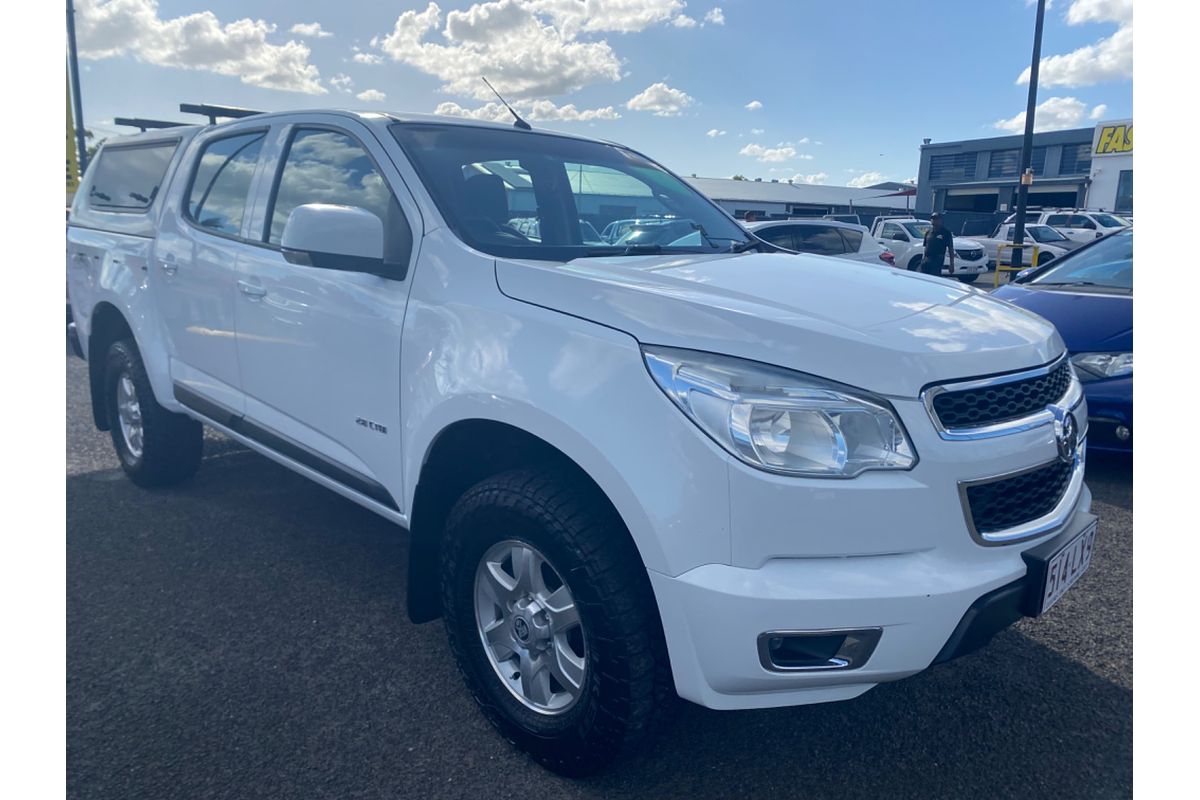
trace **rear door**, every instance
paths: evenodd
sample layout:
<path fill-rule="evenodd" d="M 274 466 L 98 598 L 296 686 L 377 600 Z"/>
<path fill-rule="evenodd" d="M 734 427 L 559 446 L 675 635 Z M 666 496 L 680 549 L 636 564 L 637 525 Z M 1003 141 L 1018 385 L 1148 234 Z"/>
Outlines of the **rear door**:
<path fill-rule="evenodd" d="M 844 256 L 847 252 L 847 247 L 838 230 L 834 226 L 823 224 L 805 224 L 794 226 L 794 235 L 796 242 L 796 249 L 800 252 L 819 255 L 836 256 Z"/>
<path fill-rule="evenodd" d="M 176 179 L 187 181 L 182 193 L 172 192 L 163 218 L 152 261 L 152 283 L 169 344 L 171 378 L 179 401 L 220 422 L 243 409 L 236 339 L 235 305 L 238 256 L 245 248 L 247 211 L 268 131 L 267 126 L 223 128 L 195 141 Z"/>
<path fill-rule="evenodd" d="M 753 231 L 754 235 L 770 243 L 789 250 L 796 250 L 795 239 L 793 235 L 794 226 L 780 226 L 776 225 L 756 229 Z"/>
<path fill-rule="evenodd" d="M 261 183 L 255 215 L 258 245 L 239 259 L 236 296 L 238 355 L 242 370 L 248 431 L 281 452 L 333 480 L 394 509 L 401 494 L 400 343 L 410 279 L 396 281 L 369 274 L 296 265 L 285 260 L 278 246 L 291 210 L 306 203 L 332 203 L 361 207 L 381 217 L 385 226 L 409 225 L 415 242 L 420 242 L 419 215 L 397 171 L 369 128 L 354 119 L 331 115 L 309 115 L 272 135 L 273 170 Z M 408 275 L 417 253 L 414 245 Z"/>

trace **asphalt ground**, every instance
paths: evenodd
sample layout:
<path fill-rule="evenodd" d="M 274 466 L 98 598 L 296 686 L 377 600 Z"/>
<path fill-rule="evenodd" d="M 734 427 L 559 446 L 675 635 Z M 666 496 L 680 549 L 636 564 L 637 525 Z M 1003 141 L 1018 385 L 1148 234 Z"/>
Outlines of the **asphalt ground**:
<path fill-rule="evenodd" d="M 85 363 L 67 359 L 67 776 L 69 797 L 162 800 L 169 798 L 761 798 L 1126 797 L 1132 793 L 1132 494 L 1129 462 L 1091 457 L 1087 474 L 1102 524 L 1091 569 L 1049 614 L 1002 631 L 986 649 L 843 703 L 747 712 L 715 712 L 685 703 L 669 731 L 641 754 L 592 779 L 568 780 L 546 772 L 492 731 L 462 686 L 439 622 L 415 627 L 404 616 L 407 535 L 378 517 L 220 436 L 209 436 L 204 463 L 192 483 L 167 491 L 142 491 L 123 477 L 107 435 L 91 426 Z"/>

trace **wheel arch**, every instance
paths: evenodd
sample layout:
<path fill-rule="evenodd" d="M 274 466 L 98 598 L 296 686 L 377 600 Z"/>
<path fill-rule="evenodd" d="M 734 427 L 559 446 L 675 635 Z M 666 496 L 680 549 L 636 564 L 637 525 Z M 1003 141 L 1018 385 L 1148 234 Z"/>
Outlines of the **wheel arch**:
<path fill-rule="evenodd" d="M 426 448 L 411 506 L 407 599 L 408 615 L 413 622 L 425 622 L 441 617 L 439 582 L 441 553 L 446 519 L 454 503 L 472 486 L 493 475 L 521 467 L 546 467 L 573 481 L 598 502 L 605 504 L 621 527 L 621 535 L 628 537 L 636 550 L 641 552 L 629 529 L 629 524 L 603 487 L 580 463 L 550 441 L 515 425 L 493 419 L 474 417 L 457 420 L 441 429 Z"/>
<path fill-rule="evenodd" d="M 104 374 L 107 353 L 113 342 L 127 338 L 136 340 L 132 328 L 121 311 L 110 302 L 102 301 L 93 308 L 90 318 L 90 329 L 87 339 L 87 357 L 92 410 L 94 423 L 99 430 L 105 431 L 109 429 L 109 423 L 104 401 Z"/>

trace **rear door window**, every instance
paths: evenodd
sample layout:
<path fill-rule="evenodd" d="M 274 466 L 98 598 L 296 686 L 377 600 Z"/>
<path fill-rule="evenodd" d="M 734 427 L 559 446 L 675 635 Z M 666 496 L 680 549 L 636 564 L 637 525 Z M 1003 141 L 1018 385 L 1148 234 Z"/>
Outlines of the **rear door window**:
<path fill-rule="evenodd" d="M 251 183 L 265 136 L 264 130 L 221 138 L 206 143 L 199 157 L 187 199 L 187 215 L 191 221 L 208 231 L 230 236 L 240 235 Z"/>
<path fill-rule="evenodd" d="M 344 132 L 325 129 L 300 128 L 294 134 L 280 175 L 270 216 L 267 240 L 273 244 L 279 244 L 289 215 L 298 206 L 310 203 L 340 204 L 361 208 L 375 214 L 387 226 L 390 190 L 365 149 L 355 138 Z"/>
<path fill-rule="evenodd" d="M 861 249 L 863 237 L 863 232 L 857 229 L 845 228 L 837 228 L 843 238 L 847 252 L 857 252 Z"/>
<path fill-rule="evenodd" d="M 143 144 L 104 147 L 95 166 L 88 194 L 88 204 L 96 208 L 130 212 L 144 211 L 151 206 L 159 191 L 167 169 L 178 145 L 176 140 Z"/>
<path fill-rule="evenodd" d="M 789 250 L 795 250 L 796 246 L 792 231 L 795 226 L 771 226 L 773 227 L 761 228 L 753 231 L 754 235 L 766 241 Z"/>
<path fill-rule="evenodd" d="M 846 253 L 846 247 L 837 230 L 830 226 L 822 225 L 804 225 L 795 227 L 796 249 L 801 252 L 824 255 L 839 255 Z"/>

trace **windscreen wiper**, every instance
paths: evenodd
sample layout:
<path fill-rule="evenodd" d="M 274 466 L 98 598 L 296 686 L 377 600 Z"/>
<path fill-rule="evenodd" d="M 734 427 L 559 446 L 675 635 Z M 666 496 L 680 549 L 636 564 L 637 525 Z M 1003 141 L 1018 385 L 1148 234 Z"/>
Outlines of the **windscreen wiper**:
<path fill-rule="evenodd" d="M 1095 282 L 1083 280 L 1073 281 L 1051 282 L 1040 281 L 1032 284 L 1032 285 L 1037 286 L 1094 286 L 1100 285 Z"/>
<path fill-rule="evenodd" d="M 618 256 L 641 255 L 655 255 L 664 252 L 662 245 L 658 244 L 631 244 L 600 248 L 594 248 L 586 251 L 587 256 Z"/>

